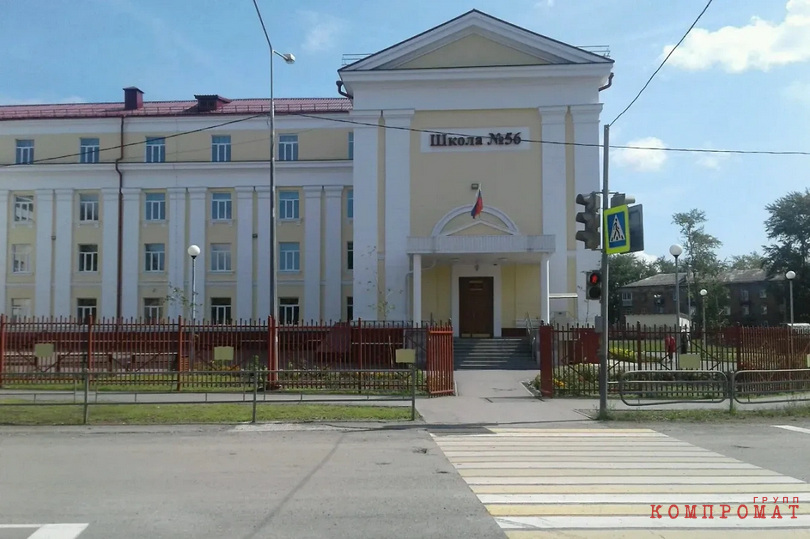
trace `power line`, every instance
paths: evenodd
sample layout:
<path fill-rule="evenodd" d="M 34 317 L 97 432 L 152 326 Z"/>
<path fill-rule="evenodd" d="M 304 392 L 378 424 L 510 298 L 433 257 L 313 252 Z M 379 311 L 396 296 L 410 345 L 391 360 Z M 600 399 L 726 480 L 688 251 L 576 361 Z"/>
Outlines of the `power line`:
<path fill-rule="evenodd" d="M 647 81 L 629 105 L 609 124 L 612 125 L 635 103 L 667 61 L 674 52 L 686 38 L 702 17 L 714 0 L 709 0 L 706 5 L 695 20 L 675 46 L 672 49 L 659 66 Z"/>

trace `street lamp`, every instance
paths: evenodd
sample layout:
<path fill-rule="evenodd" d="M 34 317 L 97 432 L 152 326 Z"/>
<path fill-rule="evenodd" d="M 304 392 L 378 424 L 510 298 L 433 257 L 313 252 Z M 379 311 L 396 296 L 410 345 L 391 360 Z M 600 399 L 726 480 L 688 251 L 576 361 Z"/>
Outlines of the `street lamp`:
<path fill-rule="evenodd" d="M 793 281 L 797 274 L 791 270 L 786 272 L 785 276 L 788 280 L 789 284 L 790 308 L 790 319 L 791 327 L 794 323 L 794 318 L 793 285 Z"/>
<path fill-rule="evenodd" d="M 195 361 L 195 354 L 196 310 L 196 259 L 199 255 L 201 251 L 198 245 L 192 245 L 188 247 L 187 252 L 191 258 L 192 264 L 191 287 L 191 333 L 190 354 L 191 364 L 190 368 L 194 369 Z"/>
<path fill-rule="evenodd" d="M 701 289 L 699 293 L 701 297 L 702 313 L 702 324 L 703 346 L 704 354 L 707 355 L 706 342 L 706 297 L 709 292 L 705 289 Z"/>
<path fill-rule="evenodd" d="M 675 261 L 675 308 L 676 320 L 675 333 L 676 349 L 675 353 L 676 363 L 676 369 L 679 365 L 680 337 L 680 293 L 678 265 L 678 259 L 681 255 L 683 251 L 682 247 L 677 244 L 672 244 L 669 249 L 670 254 L 674 257 Z"/>

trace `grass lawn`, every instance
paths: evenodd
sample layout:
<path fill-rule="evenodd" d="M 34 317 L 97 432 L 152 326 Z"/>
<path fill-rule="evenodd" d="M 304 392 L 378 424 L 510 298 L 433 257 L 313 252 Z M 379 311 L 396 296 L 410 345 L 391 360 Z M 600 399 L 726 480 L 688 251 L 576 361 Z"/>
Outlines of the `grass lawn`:
<path fill-rule="evenodd" d="M 630 422 L 664 422 L 668 421 L 689 422 L 720 422 L 743 421 L 752 419 L 787 418 L 810 418 L 810 405 L 804 404 L 774 409 L 736 410 L 732 413 L 725 409 L 653 410 L 613 410 L 609 412 L 606 421 Z M 596 412 L 593 412 L 592 417 L 596 419 Z"/>
<path fill-rule="evenodd" d="M 229 424 L 251 421 L 252 403 L 240 404 L 185 404 L 153 405 L 149 404 L 93 405 L 89 408 L 89 424 L 100 425 L 206 424 Z M 395 421 L 410 420 L 410 407 L 399 407 L 317 404 L 268 404 L 258 403 L 257 408 L 257 422 L 277 421 L 296 422 L 321 421 Z M 0 404 L 0 425 L 78 425 L 82 423 L 82 405 L 53 405 L 9 406 Z"/>

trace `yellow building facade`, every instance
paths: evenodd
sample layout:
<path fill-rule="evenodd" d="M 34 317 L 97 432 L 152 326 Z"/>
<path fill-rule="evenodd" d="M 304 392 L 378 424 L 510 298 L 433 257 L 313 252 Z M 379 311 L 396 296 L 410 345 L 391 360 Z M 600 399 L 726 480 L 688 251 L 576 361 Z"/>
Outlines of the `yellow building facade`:
<path fill-rule="evenodd" d="M 339 69 L 343 99 L 276 99 L 276 203 L 279 316 L 284 320 L 452 320 L 457 335 L 503 336 L 532 320 L 589 322 L 595 313 L 583 296 L 584 272 L 598 267 L 598 253 L 587 251 L 575 240 L 575 194 L 599 190 L 599 92 L 607 86 L 613 63 L 605 57 L 543 37 L 474 10 L 447 23 Z M 8 212 L 0 222 L 0 243 L 8 259 L 0 272 L 0 301 L 6 314 L 17 316 L 76 316 L 172 317 L 185 313 L 194 265 L 203 316 L 217 320 L 267 317 L 271 312 L 269 286 L 271 280 L 268 100 L 229 100 L 211 95 L 184 102 L 148 102 L 137 88 L 127 88 L 124 103 L 0 107 L 0 162 L 15 165 L 0 168 L 0 203 Z M 479 188 L 483 197 L 483 212 L 475 219 L 470 213 Z M 192 243 L 202 248 L 193 264 L 185 250 Z"/>

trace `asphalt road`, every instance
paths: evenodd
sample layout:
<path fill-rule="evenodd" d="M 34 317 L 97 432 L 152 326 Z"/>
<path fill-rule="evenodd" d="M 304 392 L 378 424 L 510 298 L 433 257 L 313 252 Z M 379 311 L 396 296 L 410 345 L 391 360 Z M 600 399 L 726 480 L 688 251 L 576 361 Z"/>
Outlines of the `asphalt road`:
<path fill-rule="evenodd" d="M 8 525 L 88 523 L 78 539 L 209 538 L 249 539 L 272 538 L 443 538 L 452 537 L 503 539 L 502 531 L 423 429 L 392 430 L 235 432 L 231 427 L 184 428 L 54 429 L 7 429 L 0 432 L 0 539 L 73 539 L 70 531 L 9 528 Z"/>

